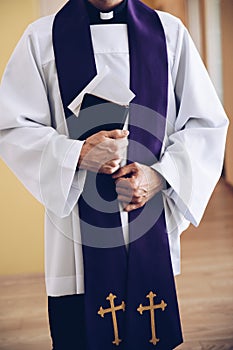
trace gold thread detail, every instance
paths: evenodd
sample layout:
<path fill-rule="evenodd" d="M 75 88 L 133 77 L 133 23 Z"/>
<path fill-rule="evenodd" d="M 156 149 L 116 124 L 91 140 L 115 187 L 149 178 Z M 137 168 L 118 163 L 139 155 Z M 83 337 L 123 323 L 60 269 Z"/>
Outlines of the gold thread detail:
<path fill-rule="evenodd" d="M 154 345 L 156 345 L 160 340 L 156 335 L 155 315 L 155 310 L 157 309 L 161 309 L 163 312 L 167 306 L 167 304 L 162 300 L 161 299 L 161 303 L 156 305 L 154 303 L 154 297 L 156 297 L 156 293 L 155 295 L 152 291 L 146 296 L 149 300 L 151 305 L 147 306 L 142 306 L 144 305 L 140 304 L 137 310 L 141 315 L 142 315 L 144 311 L 150 311 L 151 323 L 151 327 L 152 339 L 149 341 Z"/>
<path fill-rule="evenodd" d="M 114 336 L 115 338 L 113 342 L 112 343 L 117 346 L 119 346 L 120 342 L 122 342 L 122 341 L 119 337 L 118 327 L 116 311 L 120 311 L 121 309 L 124 313 L 125 309 L 125 302 L 123 301 L 120 306 L 115 306 L 114 301 L 117 297 L 111 293 L 110 293 L 108 297 L 105 299 L 108 300 L 110 303 L 110 308 L 106 309 L 102 309 L 104 308 L 101 306 L 98 312 L 99 315 L 104 318 L 105 314 L 108 313 L 112 313 L 112 317 L 114 332 Z"/>

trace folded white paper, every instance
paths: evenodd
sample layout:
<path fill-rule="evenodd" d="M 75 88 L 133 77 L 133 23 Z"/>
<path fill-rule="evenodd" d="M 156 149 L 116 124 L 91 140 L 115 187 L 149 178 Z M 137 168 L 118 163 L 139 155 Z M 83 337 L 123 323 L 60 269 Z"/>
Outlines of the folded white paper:
<path fill-rule="evenodd" d="M 93 79 L 81 92 L 71 103 L 68 107 L 76 116 L 78 116 L 82 101 L 85 93 L 90 93 L 92 94 L 121 105 L 128 105 L 135 96 L 135 94 L 110 70 L 108 66 L 105 66 L 104 70 L 97 74 Z"/>

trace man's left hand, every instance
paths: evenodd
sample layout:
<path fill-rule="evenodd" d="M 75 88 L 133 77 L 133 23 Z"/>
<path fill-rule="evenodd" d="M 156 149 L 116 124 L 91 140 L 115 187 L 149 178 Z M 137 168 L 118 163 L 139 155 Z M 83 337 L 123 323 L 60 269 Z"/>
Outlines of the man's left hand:
<path fill-rule="evenodd" d="M 156 194 L 164 188 L 165 181 L 161 175 L 153 169 L 151 167 L 137 163 L 132 163 L 121 168 L 112 176 L 116 181 L 116 190 L 118 194 L 118 199 L 123 203 L 125 211 L 129 212 L 136 209 L 141 207 L 148 201 Z"/>

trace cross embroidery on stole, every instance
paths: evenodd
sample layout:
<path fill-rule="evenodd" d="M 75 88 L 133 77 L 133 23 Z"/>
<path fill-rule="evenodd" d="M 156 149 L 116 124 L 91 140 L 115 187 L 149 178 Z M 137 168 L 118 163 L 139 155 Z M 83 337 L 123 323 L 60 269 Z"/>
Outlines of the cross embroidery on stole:
<path fill-rule="evenodd" d="M 114 334 L 115 338 L 113 342 L 112 343 L 117 346 L 119 346 L 120 342 L 122 341 L 119 337 L 117 319 L 116 315 L 116 311 L 124 310 L 123 311 L 124 313 L 125 309 L 125 302 L 123 301 L 121 305 L 117 306 L 114 305 L 114 299 L 118 298 L 117 297 L 111 293 L 110 293 L 108 297 L 105 299 L 110 301 L 110 308 L 106 309 L 102 309 L 104 308 L 101 306 L 98 312 L 99 315 L 104 318 L 105 314 L 108 313 L 112 313 L 112 317 L 114 330 Z"/>
<path fill-rule="evenodd" d="M 141 315 L 142 315 L 144 311 L 150 311 L 151 321 L 151 325 L 152 339 L 149 341 L 154 345 L 156 345 L 159 341 L 159 340 L 156 336 L 155 316 L 155 310 L 158 309 L 162 309 L 163 312 L 167 306 L 167 304 L 162 300 L 160 304 L 155 305 L 154 302 L 154 297 L 157 295 L 152 292 L 152 291 L 146 296 L 150 301 L 150 305 L 148 306 L 142 306 L 142 304 L 140 304 L 137 310 Z"/>

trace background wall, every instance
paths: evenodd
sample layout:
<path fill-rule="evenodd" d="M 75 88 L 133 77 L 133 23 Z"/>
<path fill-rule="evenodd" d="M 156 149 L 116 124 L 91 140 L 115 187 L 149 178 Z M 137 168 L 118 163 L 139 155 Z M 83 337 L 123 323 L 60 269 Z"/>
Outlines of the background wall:
<path fill-rule="evenodd" d="M 0 274 L 9 274 L 39 272 L 43 271 L 43 209 L 23 187 L 0 159 L 0 235 L 1 239 L 0 250 Z M 39 5 L 37 0 L 0 0 L 0 41 L 1 45 L 0 66 L 0 77 L 5 66 L 15 46 L 27 25 L 38 17 L 39 11 Z"/>
<path fill-rule="evenodd" d="M 187 0 L 143 0 L 145 3 L 154 9 L 158 9 L 164 11 L 166 11 L 178 17 L 182 20 L 184 24 L 187 24 Z"/>
<path fill-rule="evenodd" d="M 45 16 L 51 14 L 55 12 L 63 6 L 67 1 L 68 0 L 40 0 L 40 14 L 41 16 Z"/>

